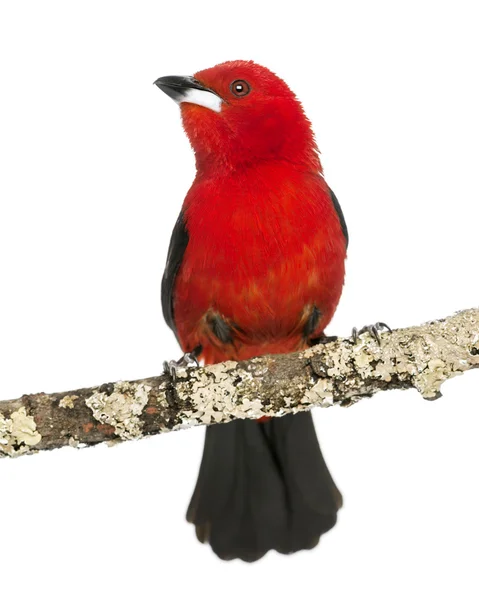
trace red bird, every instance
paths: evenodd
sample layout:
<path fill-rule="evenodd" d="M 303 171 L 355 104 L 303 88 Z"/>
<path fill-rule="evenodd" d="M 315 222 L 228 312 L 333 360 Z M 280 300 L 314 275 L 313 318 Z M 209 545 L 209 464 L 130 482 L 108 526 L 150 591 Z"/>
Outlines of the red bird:
<path fill-rule="evenodd" d="M 325 181 L 312 129 L 298 99 L 283 80 L 267 69 L 249 61 L 230 61 L 196 73 L 194 77 L 161 77 L 154 83 L 180 105 L 183 125 L 195 153 L 197 172 L 173 231 L 162 286 L 162 304 L 165 320 L 175 333 L 185 355 L 180 361 L 183 365 L 202 358 L 206 364 L 230 360 L 241 360 L 268 353 L 286 353 L 306 348 L 321 338 L 336 309 L 343 288 L 348 232 L 339 203 Z M 195 525 L 198 540 L 209 543 L 220 559 L 258 560 L 271 548 L 285 554 L 314 547 L 322 534 L 334 526 L 342 500 L 321 454 L 310 411 L 264 421 L 241 420 L 207 427 L 204 452 L 198 479 L 186 518 Z M 181 363 L 170 362 L 172 370 Z"/>

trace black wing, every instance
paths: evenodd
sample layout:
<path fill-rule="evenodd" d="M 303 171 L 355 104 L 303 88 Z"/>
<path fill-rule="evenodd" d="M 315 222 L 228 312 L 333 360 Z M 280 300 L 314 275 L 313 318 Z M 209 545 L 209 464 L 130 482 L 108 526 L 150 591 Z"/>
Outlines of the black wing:
<path fill-rule="evenodd" d="M 184 253 L 189 241 L 188 233 L 186 229 L 183 210 L 177 220 L 171 237 L 165 269 L 163 276 L 161 290 L 161 296 L 163 315 L 166 322 L 171 329 L 176 333 L 176 329 L 174 320 L 173 301 L 173 295 L 175 280 L 183 259 Z"/>
<path fill-rule="evenodd" d="M 329 188 L 331 198 L 335 209 L 339 218 L 340 223 L 346 242 L 346 248 L 348 247 L 349 239 L 348 231 L 343 213 L 340 205 L 336 196 L 333 191 Z"/>

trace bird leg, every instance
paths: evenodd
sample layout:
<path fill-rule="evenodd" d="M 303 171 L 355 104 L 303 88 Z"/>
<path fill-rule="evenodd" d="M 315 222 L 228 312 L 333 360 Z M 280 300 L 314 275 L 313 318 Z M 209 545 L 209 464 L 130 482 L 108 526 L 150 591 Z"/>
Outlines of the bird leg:
<path fill-rule="evenodd" d="M 163 362 L 163 369 L 164 373 L 170 375 L 174 381 L 176 380 L 178 371 L 182 369 L 194 368 L 199 367 L 198 357 L 202 350 L 201 346 L 197 346 L 192 352 L 188 352 L 184 354 L 178 361 L 172 360 Z"/>
<path fill-rule="evenodd" d="M 371 325 L 367 325 L 358 330 L 356 327 L 353 327 L 351 336 L 353 343 L 357 343 L 360 336 L 364 333 L 368 332 L 376 341 L 378 345 L 381 345 L 380 332 L 381 330 L 388 330 L 391 334 L 392 330 L 386 323 L 382 322 L 378 322 Z"/>

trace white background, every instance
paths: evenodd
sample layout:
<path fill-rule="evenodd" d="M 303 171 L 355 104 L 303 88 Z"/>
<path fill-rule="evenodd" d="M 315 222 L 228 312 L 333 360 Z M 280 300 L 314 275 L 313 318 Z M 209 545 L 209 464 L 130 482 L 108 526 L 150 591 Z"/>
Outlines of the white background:
<path fill-rule="evenodd" d="M 303 2 L 281 3 L 239 2 L 3 2 L 0 11 L 0 399 L 41 391 L 55 391 L 158 374 L 163 359 L 179 357 L 179 350 L 160 313 L 160 282 L 171 229 L 194 174 L 193 156 L 181 128 L 178 108 L 152 84 L 159 75 L 189 74 L 227 59 L 254 59 L 282 75 L 302 100 L 316 131 L 327 179 L 343 206 L 351 236 L 345 292 L 329 333 L 348 334 L 352 326 L 383 320 L 395 327 L 415 324 L 478 304 L 477 258 L 479 209 L 478 26 L 475 2 Z M 256 564 L 224 563 L 198 542 L 183 516 L 196 478 L 204 431 L 197 429 L 115 447 L 78 451 L 68 449 L 0 463 L 0 593 L 2 598 L 151 598 L 160 597 L 257 598 L 478 598 L 479 481 L 479 375 L 477 371 L 445 384 L 441 400 L 429 404 L 413 391 L 382 394 L 349 409 L 316 410 L 315 419 L 327 461 L 346 500 L 338 524 L 313 551 L 287 557 L 271 554 Z"/>

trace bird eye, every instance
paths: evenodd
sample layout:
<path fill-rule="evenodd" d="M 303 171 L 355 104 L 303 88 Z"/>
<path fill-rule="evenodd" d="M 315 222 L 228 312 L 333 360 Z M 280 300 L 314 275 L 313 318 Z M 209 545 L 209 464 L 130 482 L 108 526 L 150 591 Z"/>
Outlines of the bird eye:
<path fill-rule="evenodd" d="M 243 80 L 235 80 L 230 86 L 230 88 L 233 94 L 239 97 L 241 97 L 245 96 L 249 93 L 251 88 L 247 82 Z"/>

